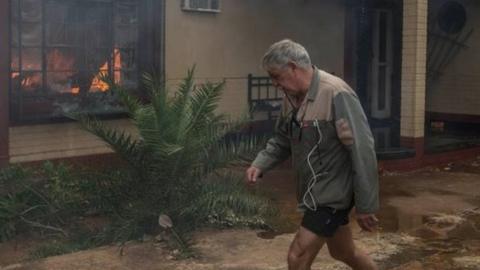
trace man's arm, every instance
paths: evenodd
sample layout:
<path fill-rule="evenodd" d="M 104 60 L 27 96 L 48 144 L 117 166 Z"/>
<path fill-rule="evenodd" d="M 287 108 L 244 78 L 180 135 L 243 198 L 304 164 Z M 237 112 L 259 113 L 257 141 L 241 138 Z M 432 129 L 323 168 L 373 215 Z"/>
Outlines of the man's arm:
<path fill-rule="evenodd" d="M 359 214 L 357 218 L 363 219 L 360 224 L 364 229 L 370 230 L 376 219 L 372 214 L 378 210 L 379 206 L 379 198 L 378 177 L 377 162 L 374 145 L 374 140 L 365 115 L 357 96 L 353 93 L 349 92 L 341 92 L 334 96 L 334 107 L 335 123 L 338 136 L 344 145 L 350 150 L 354 172 L 354 178 L 353 182 L 356 212 Z"/>
<path fill-rule="evenodd" d="M 252 163 L 250 168 L 247 171 L 247 177 L 250 182 L 255 182 L 257 177 L 271 169 L 289 157 L 291 153 L 290 142 L 287 136 L 286 125 L 285 118 L 281 116 L 277 121 L 275 132 L 274 136 L 268 140 L 265 148 L 261 151 L 260 151 L 255 159 Z"/>

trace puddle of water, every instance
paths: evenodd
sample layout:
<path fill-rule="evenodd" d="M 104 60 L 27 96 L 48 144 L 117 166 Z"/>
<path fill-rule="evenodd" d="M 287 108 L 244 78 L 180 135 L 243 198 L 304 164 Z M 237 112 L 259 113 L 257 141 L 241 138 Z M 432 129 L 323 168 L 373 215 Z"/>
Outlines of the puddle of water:
<path fill-rule="evenodd" d="M 392 181 L 383 181 L 381 187 L 381 208 L 377 215 L 379 219 L 379 234 L 387 239 L 389 234 L 398 235 L 404 233 L 417 239 L 408 243 L 389 243 L 400 245 L 401 251 L 379 261 L 382 269 L 388 269 L 413 262 L 422 265 L 422 269 L 469 269 L 458 265 L 462 263 L 469 264 L 476 260 L 480 261 L 477 255 L 480 254 L 480 209 L 476 212 L 461 211 L 462 206 L 480 206 L 480 197 L 467 196 L 457 192 L 453 182 L 451 187 L 443 188 L 425 185 L 412 185 L 408 187 L 404 185 L 405 178 L 416 177 L 412 176 L 399 176 Z M 269 193 L 273 201 L 281 210 L 281 214 L 275 222 L 274 230 L 261 232 L 256 236 L 267 239 L 271 239 L 281 234 L 295 232 L 301 222 L 301 214 L 296 211 L 295 184 L 291 173 L 284 171 L 279 171 L 263 179 L 259 188 Z M 455 213 L 442 213 L 443 203 L 451 199 L 456 199 L 448 205 L 451 209 L 461 209 Z M 409 204 L 389 205 L 389 201 L 394 198 L 408 199 Z M 423 198 L 426 191 L 429 198 Z M 423 201 L 428 202 L 425 206 Z"/>
<path fill-rule="evenodd" d="M 413 230 L 421 227 L 424 223 L 425 217 L 420 215 L 413 215 L 395 207 L 384 204 L 384 205 L 377 214 L 379 221 L 379 226 L 383 232 L 409 232 Z"/>
<path fill-rule="evenodd" d="M 480 214 L 475 214 L 466 217 L 466 220 L 450 231 L 447 234 L 449 238 L 454 238 L 467 240 L 474 239 L 480 240 Z"/>
<path fill-rule="evenodd" d="M 395 254 L 391 256 L 386 260 L 379 263 L 380 269 L 390 269 L 402 265 L 406 264 L 410 262 L 418 260 L 420 258 L 424 258 L 435 254 L 437 252 L 433 251 L 424 249 L 419 246 L 415 246 L 403 249 L 402 252 Z"/>
<path fill-rule="evenodd" d="M 480 214 L 476 214 L 442 215 L 432 215 L 428 216 L 408 215 L 399 210 L 392 207 L 389 209 L 394 212 L 394 219 L 390 218 L 385 218 L 390 224 L 387 230 L 396 231 L 402 231 L 414 236 L 418 237 L 418 240 L 406 248 L 400 253 L 393 256 L 383 263 L 386 269 L 413 261 L 418 261 L 423 265 L 422 269 L 480 269 L 480 267 L 474 268 L 469 268 L 473 261 L 480 261 L 478 256 L 480 249 Z"/>

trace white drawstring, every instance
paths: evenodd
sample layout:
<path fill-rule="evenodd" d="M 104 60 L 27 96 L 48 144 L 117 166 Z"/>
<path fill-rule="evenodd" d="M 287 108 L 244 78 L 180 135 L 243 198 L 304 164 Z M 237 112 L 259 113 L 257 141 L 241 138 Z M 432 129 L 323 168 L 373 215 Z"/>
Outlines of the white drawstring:
<path fill-rule="evenodd" d="M 319 144 L 323 141 L 323 135 L 320 129 L 318 122 L 318 120 L 314 120 L 314 125 L 317 129 L 319 136 L 319 140 L 317 143 L 311 150 L 307 156 L 307 162 L 311 171 L 312 175 L 308 182 L 308 186 L 306 191 L 303 197 L 303 202 L 306 207 L 312 211 L 316 211 L 317 209 L 315 198 L 312 191 L 313 188 L 317 182 L 317 177 L 322 176 L 328 174 L 328 172 L 323 172 L 316 174 L 310 161 L 310 158 L 314 151 L 318 148 Z M 307 201 L 307 196 L 309 196 L 313 204 L 313 206 L 309 206 L 308 202 Z"/>

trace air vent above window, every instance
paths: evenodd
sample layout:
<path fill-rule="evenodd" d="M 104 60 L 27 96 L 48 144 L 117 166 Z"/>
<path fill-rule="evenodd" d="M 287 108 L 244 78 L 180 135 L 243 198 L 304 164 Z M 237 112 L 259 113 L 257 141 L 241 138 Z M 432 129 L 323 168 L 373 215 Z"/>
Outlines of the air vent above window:
<path fill-rule="evenodd" d="M 191 11 L 208 12 L 212 12 L 216 13 L 220 12 L 219 1 L 220 0 L 183 0 L 182 3 L 182 9 L 185 11 Z"/>

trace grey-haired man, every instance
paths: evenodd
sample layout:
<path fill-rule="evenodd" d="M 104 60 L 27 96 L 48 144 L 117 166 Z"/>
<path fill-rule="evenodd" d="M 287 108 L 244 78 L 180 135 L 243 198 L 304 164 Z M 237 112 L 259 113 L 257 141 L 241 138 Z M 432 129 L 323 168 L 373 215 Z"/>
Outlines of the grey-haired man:
<path fill-rule="evenodd" d="M 345 263 L 354 269 L 378 269 L 375 264 L 368 255 L 355 246 L 348 223 L 349 212 L 355 205 L 357 221 L 361 228 L 369 232 L 375 228 L 377 220 L 374 214 L 379 208 L 377 164 L 373 138 L 365 115 L 354 91 L 341 79 L 312 66 L 308 53 L 303 46 L 290 40 L 282 40 L 272 45 L 263 58 L 263 66 L 269 74 L 273 84 L 285 93 L 285 97 L 274 135 L 247 170 L 247 181 L 251 184 L 255 183 L 258 177 L 291 156 L 296 174 L 298 207 L 304 214 L 302 223 L 290 247 L 288 258 L 289 270 L 309 269 L 322 246 L 326 243 L 332 257 Z"/>

